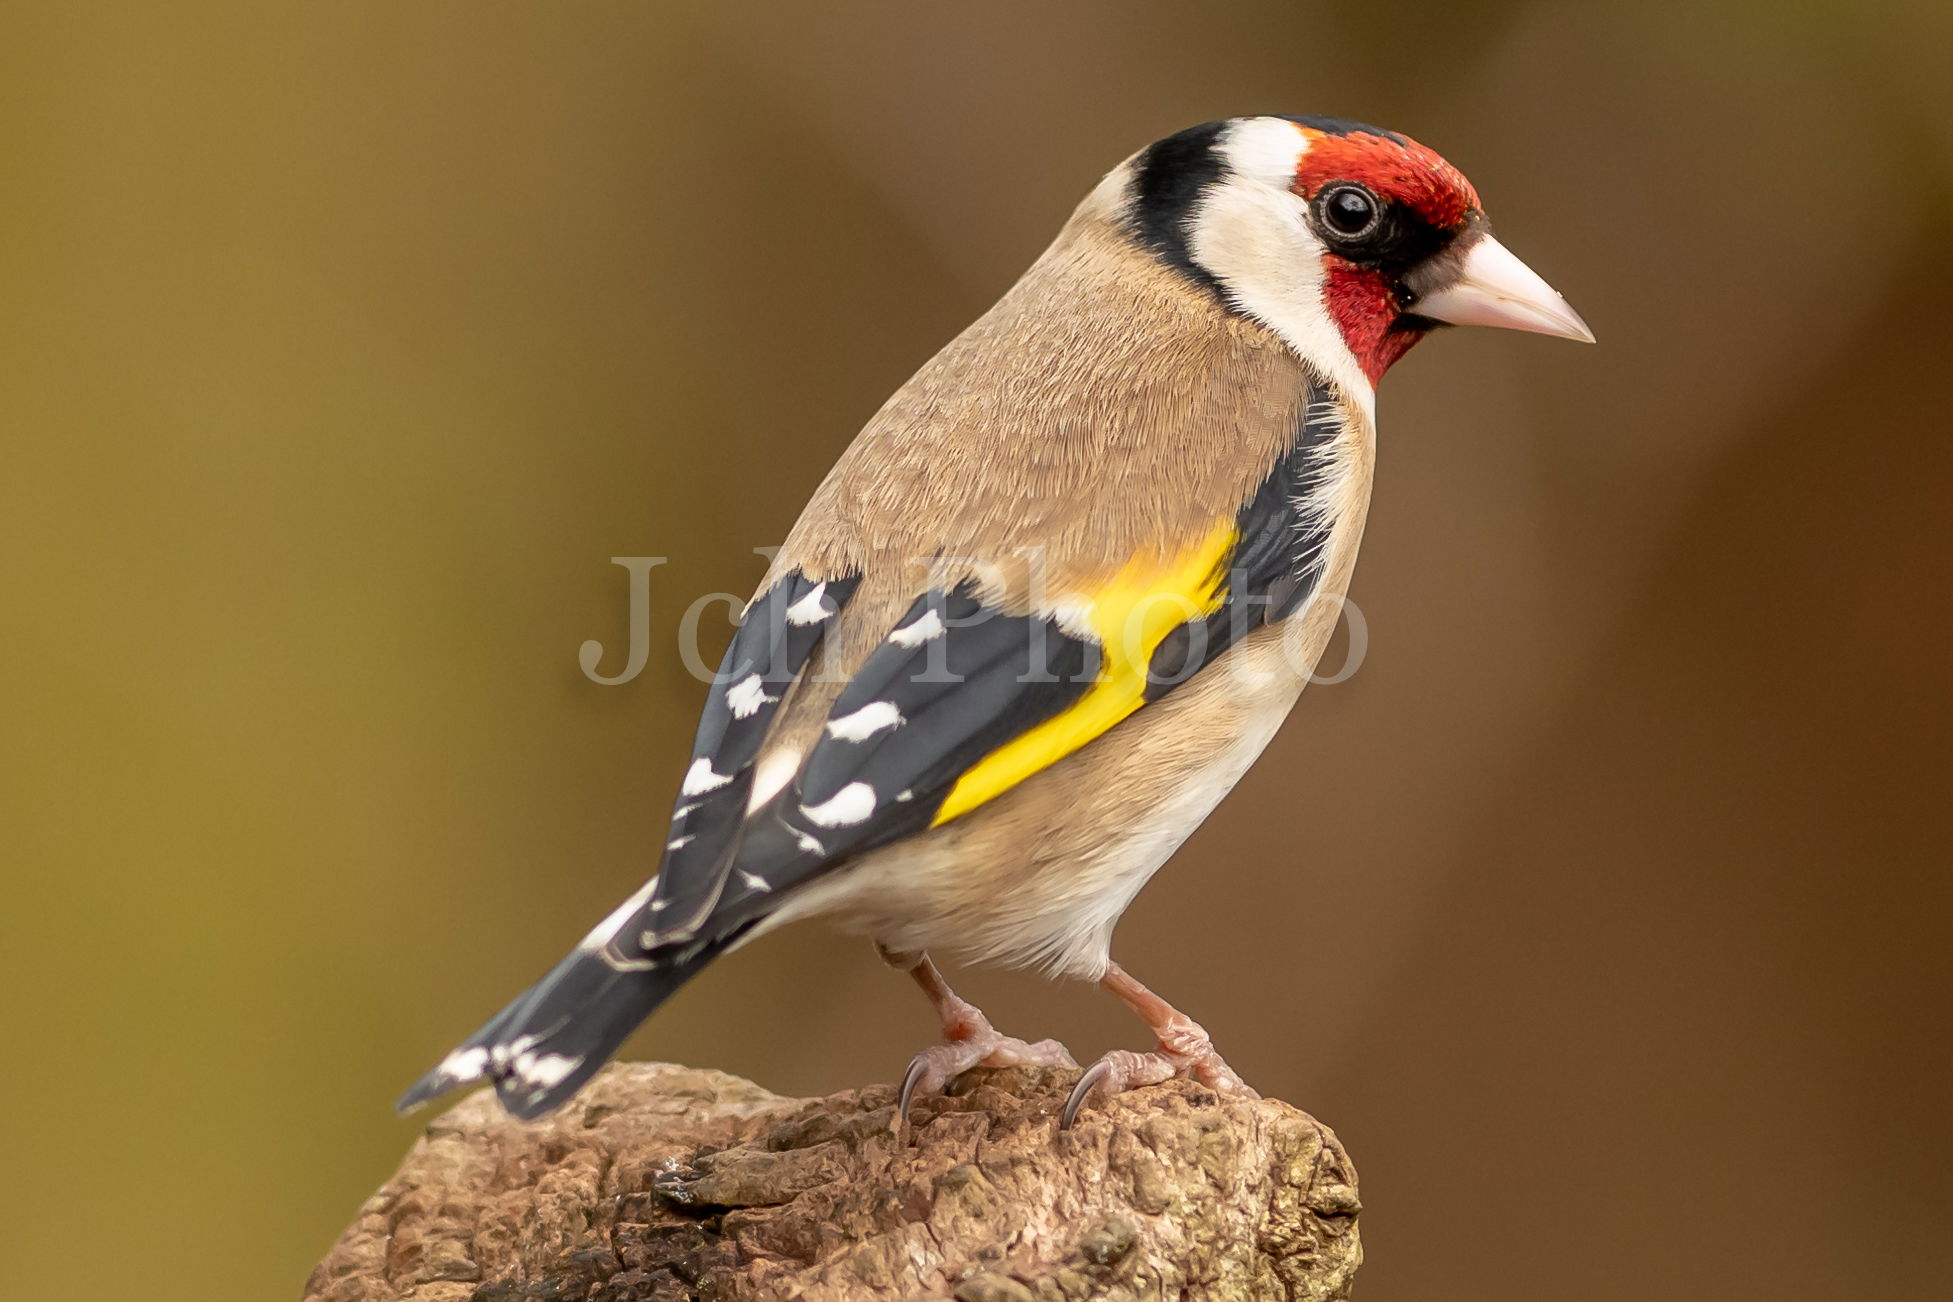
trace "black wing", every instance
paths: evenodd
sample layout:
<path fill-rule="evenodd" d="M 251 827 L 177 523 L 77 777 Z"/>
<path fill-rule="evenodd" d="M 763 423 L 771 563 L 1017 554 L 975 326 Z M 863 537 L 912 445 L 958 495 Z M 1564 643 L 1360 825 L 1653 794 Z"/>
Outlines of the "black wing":
<path fill-rule="evenodd" d="M 783 701 L 828 629 L 858 585 L 858 576 L 820 582 L 794 571 L 751 603 L 725 654 L 697 729 L 690 763 L 676 801 L 656 886 L 639 912 L 616 930 L 625 947 L 646 951 L 694 937 L 719 898 L 740 839 L 759 751 Z"/>

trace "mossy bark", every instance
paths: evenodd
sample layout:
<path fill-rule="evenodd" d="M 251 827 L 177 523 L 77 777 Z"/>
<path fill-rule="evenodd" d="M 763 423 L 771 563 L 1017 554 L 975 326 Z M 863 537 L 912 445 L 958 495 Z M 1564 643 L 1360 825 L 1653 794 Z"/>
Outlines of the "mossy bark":
<path fill-rule="evenodd" d="M 749 1299 L 1035 1302 L 1172 1299 L 1346 1299 L 1361 1258 L 1355 1171 L 1332 1132 L 1281 1101 L 1224 1099 L 1185 1081 L 1139 1091 L 1089 1107 L 1071 1133 L 1057 1132 L 1056 1113 L 1075 1071 L 977 1071 L 959 1096 L 919 1100 L 909 1135 L 896 1136 L 890 1086 L 813 1099 L 782 1098 L 727 1074 L 657 1063 L 611 1067 L 559 1114 L 533 1125 L 510 1122 L 485 1092 L 438 1118 L 309 1278 L 305 1302 L 743 1302 Z"/>

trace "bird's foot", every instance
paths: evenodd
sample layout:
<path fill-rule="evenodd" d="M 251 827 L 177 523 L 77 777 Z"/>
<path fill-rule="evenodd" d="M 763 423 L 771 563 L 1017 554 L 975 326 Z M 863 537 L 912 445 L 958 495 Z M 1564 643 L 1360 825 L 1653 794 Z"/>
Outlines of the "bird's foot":
<path fill-rule="evenodd" d="M 1223 1095 L 1250 1098 L 1261 1097 L 1215 1051 L 1205 1029 L 1176 1012 L 1173 1022 L 1160 1030 L 1158 1048 L 1149 1052 L 1111 1050 L 1085 1071 L 1067 1099 L 1060 1116 L 1060 1129 L 1071 1129 L 1083 1104 L 1095 1092 L 1102 1091 L 1108 1095 L 1177 1078 L 1192 1079 Z"/>
<path fill-rule="evenodd" d="M 912 1099 L 919 1092 L 938 1092 L 958 1075 L 975 1067 L 1048 1066 L 1077 1067 L 1067 1048 L 1053 1038 L 1031 1043 L 998 1033 L 981 1013 L 970 1007 L 955 1025 L 945 1027 L 946 1042 L 921 1051 L 911 1062 L 902 1081 L 897 1114 L 898 1125 L 906 1124 Z"/>

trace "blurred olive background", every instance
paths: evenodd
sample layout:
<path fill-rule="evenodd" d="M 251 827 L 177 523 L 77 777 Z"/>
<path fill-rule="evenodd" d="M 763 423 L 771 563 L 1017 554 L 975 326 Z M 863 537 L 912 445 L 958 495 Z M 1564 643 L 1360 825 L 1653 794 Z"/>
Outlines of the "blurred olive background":
<path fill-rule="evenodd" d="M 1205 1022 L 1247 1077 L 1337 1126 L 1363 1172 L 1367 1299 L 1942 1298 L 1953 1261 L 1949 1039 L 1949 374 L 1953 335 L 1953 14 L 1944 4 L 1618 3 L 366 3 L 16 6 L 0 39 L 0 599 L 5 1149 L 0 1252 L 9 1297 L 287 1297 L 419 1131 L 388 1111 L 397 1091 L 554 959 L 646 872 L 703 694 L 674 654 L 678 614 L 701 592 L 748 591 L 809 490 L 885 394 L 1008 286 L 1103 170 L 1159 134 L 1240 111 L 1334 112 L 1411 131 L 1473 176 L 1503 237 L 1588 315 L 1600 347 L 1462 330 L 1428 342 L 1384 386 L 1378 496 L 1355 592 L 1371 641 L 1353 679 L 1313 691 L 1265 760 L 1135 906 L 1118 938 L 1122 960 Z M 630 1052 L 727 1068 L 789 1093 L 891 1079 L 933 1030 L 923 1003 L 862 944 L 804 927 L 725 960 L 656 1018 Z M 1015 973 L 962 977 L 1005 1029 L 1063 1036 L 1082 1057 L 1144 1036 L 1106 997 Z M 655 554 L 653 663 L 628 686 L 599 687 L 577 668 L 585 638 L 623 662 L 625 577 L 610 556 Z"/>

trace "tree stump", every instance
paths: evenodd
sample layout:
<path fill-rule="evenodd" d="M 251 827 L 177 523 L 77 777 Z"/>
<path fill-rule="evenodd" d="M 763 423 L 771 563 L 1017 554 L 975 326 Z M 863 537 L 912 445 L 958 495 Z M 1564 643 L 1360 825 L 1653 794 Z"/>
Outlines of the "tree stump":
<path fill-rule="evenodd" d="M 1173 1082 L 1090 1104 L 1073 1131 L 1059 1134 L 1056 1114 L 1076 1071 L 1015 1069 L 969 1073 L 958 1096 L 919 1099 L 907 1136 L 896 1135 L 893 1086 L 878 1086 L 819 1099 L 785 1099 L 727 1074 L 660 1063 L 612 1066 L 561 1112 L 533 1125 L 510 1121 L 485 1090 L 433 1122 L 396 1175 L 370 1200 L 307 1282 L 306 1302 L 735 1302 L 751 1299 L 1054 1302 L 1077 1299 L 1347 1299 L 1361 1256 L 1355 1171 L 1331 1130 L 1280 1101 L 1224 1099 L 1193 1083 Z"/>

